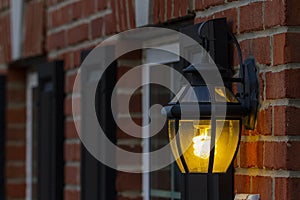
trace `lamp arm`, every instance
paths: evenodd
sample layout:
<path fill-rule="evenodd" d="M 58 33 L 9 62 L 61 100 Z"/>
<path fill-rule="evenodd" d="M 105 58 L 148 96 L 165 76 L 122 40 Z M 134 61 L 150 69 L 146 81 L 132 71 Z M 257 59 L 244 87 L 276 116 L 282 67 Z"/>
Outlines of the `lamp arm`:
<path fill-rule="evenodd" d="M 242 93 L 240 98 L 244 99 L 246 97 L 244 96 L 246 91 L 245 86 L 245 63 L 244 65 L 243 60 L 241 48 L 234 34 L 230 31 L 228 27 L 226 25 L 227 32 L 231 38 L 235 46 L 236 46 L 239 59 L 240 67 L 240 77 L 239 77 L 241 80 L 243 87 Z"/>

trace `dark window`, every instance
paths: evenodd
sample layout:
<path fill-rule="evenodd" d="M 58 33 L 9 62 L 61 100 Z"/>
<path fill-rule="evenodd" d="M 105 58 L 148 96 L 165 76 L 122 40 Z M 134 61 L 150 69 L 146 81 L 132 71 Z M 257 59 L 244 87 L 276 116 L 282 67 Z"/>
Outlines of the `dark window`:
<path fill-rule="evenodd" d="M 81 196 L 82 200 L 112 200 L 116 199 L 115 179 L 116 175 L 116 170 L 106 166 L 93 157 L 82 144 L 81 151 Z M 103 74 L 99 83 L 96 83 L 98 85 L 96 94 L 95 94 L 95 100 L 97 103 L 95 107 L 98 117 L 99 123 L 109 139 L 114 143 L 116 142 L 116 126 L 111 113 L 111 96 L 116 80 L 116 64 L 114 61 Z M 81 69 L 81 87 L 86 89 L 81 91 L 81 104 L 90 103 L 90 99 L 86 99 L 85 97 L 90 95 L 85 95 L 86 92 L 90 92 L 88 88 L 95 84 L 95 80 L 93 77 L 97 76 L 102 69 L 100 64 L 91 66 Z M 81 122 L 81 127 L 85 127 L 88 122 L 82 117 Z M 89 52 L 89 51 L 82 52 L 82 62 Z M 82 115 L 83 116 L 86 111 L 82 111 Z"/>
<path fill-rule="evenodd" d="M 63 183 L 64 179 L 63 175 L 64 171 L 63 151 L 64 133 L 64 115 L 63 111 L 64 95 L 64 79 L 63 62 L 52 62 L 44 64 L 38 66 L 38 103 L 39 101 L 38 110 L 38 139 L 33 142 L 33 148 L 36 148 L 35 144 L 38 143 L 38 155 L 34 154 L 33 155 L 38 161 L 38 167 L 37 171 L 38 175 L 38 199 L 49 200 L 63 200 Z M 36 169 L 32 171 L 36 174 Z"/>

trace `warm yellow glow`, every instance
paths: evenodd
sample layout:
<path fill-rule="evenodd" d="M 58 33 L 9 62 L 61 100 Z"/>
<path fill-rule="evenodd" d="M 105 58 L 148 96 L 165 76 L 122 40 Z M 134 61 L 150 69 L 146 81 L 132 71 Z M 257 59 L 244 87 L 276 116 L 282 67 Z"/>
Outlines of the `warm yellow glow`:
<path fill-rule="evenodd" d="M 188 169 L 189 173 L 207 173 L 208 171 L 210 151 L 211 149 L 211 142 L 212 138 L 211 133 L 211 120 L 178 120 L 178 133 L 176 133 L 175 128 L 175 120 L 169 120 L 169 136 L 170 140 L 175 139 L 171 144 L 171 148 L 174 156 L 179 167 L 182 172 L 185 173 L 184 167 L 179 155 L 179 151 L 183 153 L 183 157 Z M 215 149 L 214 158 L 213 173 L 219 173 L 226 172 L 229 166 L 232 161 L 235 154 L 239 139 L 240 127 L 240 120 L 217 120 L 216 125 L 215 143 L 214 144 Z M 176 134 L 179 134 L 179 142 L 178 144 L 175 138 Z"/>

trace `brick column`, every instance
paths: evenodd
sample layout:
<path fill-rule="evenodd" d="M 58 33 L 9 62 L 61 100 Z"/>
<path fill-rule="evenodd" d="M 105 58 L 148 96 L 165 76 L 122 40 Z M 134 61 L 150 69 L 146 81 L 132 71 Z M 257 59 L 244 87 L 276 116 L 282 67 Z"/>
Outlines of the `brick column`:
<path fill-rule="evenodd" d="M 13 199 L 25 199 L 26 183 L 26 179 L 25 181 L 26 173 L 26 117 L 26 97 L 25 93 L 26 89 L 26 70 L 9 69 L 7 75 L 7 94 L 6 117 L 6 164 L 5 168 L 6 176 L 5 175 L 6 181 L 6 197 L 8 200 Z"/>

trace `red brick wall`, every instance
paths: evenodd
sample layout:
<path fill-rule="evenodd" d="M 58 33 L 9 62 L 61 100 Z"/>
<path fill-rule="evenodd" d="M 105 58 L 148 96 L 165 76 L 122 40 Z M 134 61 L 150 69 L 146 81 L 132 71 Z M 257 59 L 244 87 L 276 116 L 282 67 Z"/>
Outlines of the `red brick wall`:
<path fill-rule="evenodd" d="M 26 97 L 25 93 L 26 77 L 26 71 L 22 69 L 10 69 L 7 74 L 7 100 L 6 123 L 6 163 L 5 168 L 6 188 L 6 199 L 25 199 L 25 191 L 26 183 L 25 179 L 26 173 L 25 171 L 26 167 L 25 163 L 26 157 L 26 138 Z"/>
<path fill-rule="evenodd" d="M 134 16 L 134 0 L 126 0 L 122 1 L 112 0 L 91 0 L 69 1 L 61 1 L 49 0 L 47 10 L 47 31 L 46 47 L 49 59 L 64 59 L 66 73 L 65 90 L 66 95 L 65 104 L 65 114 L 66 118 L 65 127 L 65 188 L 64 196 L 66 200 L 80 200 L 80 141 L 78 138 L 73 121 L 71 103 L 71 96 L 74 82 L 76 75 L 76 71 L 80 64 L 80 53 L 86 49 L 91 49 L 100 42 L 102 37 L 106 37 L 120 31 L 126 30 L 135 27 Z M 124 199 L 123 193 L 128 191 L 133 192 L 134 196 L 139 196 L 141 192 L 141 175 L 119 172 L 117 175 L 117 181 L 116 186 L 118 190 L 118 199 Z M 138 181 L 131 184 L 124 184 L 129 179 Z"/>
<path fill-rule="evenodd" d="M 1 23 L 0 30 L 0 36 L 1 34 L 0 41 L 0 63 L 3 64 L 9 62 L 11 58 L 11 50 L 10 27 L 10 14 L 9 9 L 10 1 L 8 0 L 4 0 L 0 1 L 0 25 Z"/>
<path fill-rule="evenodd" d="M 196 14 L 195 23 L 218 17 L 227 17 L 229 24 L 240 42 L 244 57 L 255 55 L 259 69 L 261 106 L 256 131 L 243 131 L 240 149 L 236 160 L 235 187 L 235 193 L 260 193 L 263 200 L 281 200 L 300 199 L 299 185 L 300 181 L 300 165 L 297 153 L 300 149 L 300 129 L 297 123 L 300 119 L 299 86 L 300 10 L 300 4 L 298 0 L 239 1 L 225 0 L 151 0 L 152 16 L 151 23 L 155 24 L 183 17 L 192 12 Z M 118 32 L 135 28 L 134 0 L 80 0 L 76 1 L 66 0 L 31 0 L 26 3 L 24 12 L 25 14 L 23 58 L 44 54 L 50 59 L 64 59 L 66 73 L 65 90 L 66 96 L 64 113 L 66 117 L 65 126 L 65 190 L 64 195 L 66 200 L 73 200 L 80 199 L 80 142 L 76 134 L 71 111 L 71 94 L 76 71 L 80 64 L 80 52 L 85 49 L 91 49 L 100 42 L 103 38 Z M 25 191 L 25 171 L 24 162 L 25 156 L 23 151 L 25 138 L 25 107 L 14 107 L 14 102 L 24 106 L 25 98 L 25 78 L 19 73 L 15 71 L 14 75 L 9 75 L 12 71 L 8 70 L 8 92 L 7 135 L 8 141 L 7 146 L 9 150 L 7 156 L 7 194 L 9 198 L 23 198 Z M 0 64 L 6 64 L 11 61 L 10 16 L 8 0 L 0 0 Z M 141 186 L 141 175 L 120 172 L 117 176 L 118 199 L 126 199 L 126 192 L 134 192 L 136 200 L 140 198 Z M 121 66 L 119 70 L 119 76 L 124 73 L 129 66 Z M 128 139 L 119 129 L 118 134 L 119 139 Z M 232 63 L 238 66 L 236 51 Z M 133 149 L 140 152 L 140 147 L 138 143 Z M 133 180 L 131 184 L 126 184 L 128 179 Z M 20 86 L 15 88 L 14 83 Z M 16 74 L 21 77 L 14 78 Z M 119 64 L 122 65 L 122 59 Z"/>

